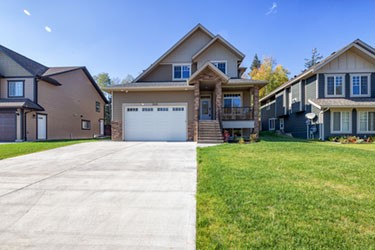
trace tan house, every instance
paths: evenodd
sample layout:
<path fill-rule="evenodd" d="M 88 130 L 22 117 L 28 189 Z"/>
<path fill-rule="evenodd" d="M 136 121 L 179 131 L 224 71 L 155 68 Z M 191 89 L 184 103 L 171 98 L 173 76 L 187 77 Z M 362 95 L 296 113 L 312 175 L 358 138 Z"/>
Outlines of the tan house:
<path fill-rule="evenodd" d="M 182 141 L 191 140 L 203 142 L 222 142 L 224 129 L 232 136 L 246 137 L 253 133 L 259 133 L 258 99 L 259 91 L 267 82 L 257 81 L 241 78 L 246 69 L 240 66 L 245 55 L 219 35 L 214 35 L 203 26 L 199 24 L 188 33 L 170 49 L 148 68 L 141 73 L 132 83 L 109 87 L 104 90 L 112 94 L 112 136 L 114 140 L 153 140 Z"/>
<path fill-rule="evenodd" d="M 105 97 L 86 68 L 82 67 L 47 67 L 0 45 L 0 141 L 30 141 L 64 139 L 90 138 L 104 134 L 104 106 L 107 102 Z"/>

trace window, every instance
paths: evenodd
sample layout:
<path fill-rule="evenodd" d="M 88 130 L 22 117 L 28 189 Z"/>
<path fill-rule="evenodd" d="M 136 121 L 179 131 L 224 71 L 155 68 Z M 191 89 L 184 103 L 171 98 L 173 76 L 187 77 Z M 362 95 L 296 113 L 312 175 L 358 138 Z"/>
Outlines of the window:
<path fill-rule="evenodd" d="M 359 114 L 359 132 L 366 132 L 375 133 L 375 111 L 360 111 Z"/>
<path fill-rule="evenodd" d="M 137 112 L 138 110 L 138 108 L 127 108 L 127 111 L 130 112 Z"/>
<path fill-rule="evenodd" d="M 95 106 L 96 112 L 100 112 L 100 105 L 101 107 L 100 102 L 96 101 Z"/>
<path fill-rule="evenodd" d="M 224 109 L 224 114 L 230 114 L 237 110 L 240 112 L 240 110 L 236 109 L 241 107 L 241 94 L 239 93 L 227 93 L 223 95 Z"/>
<path fill-rule="evenodd" d="M 225 74 L 226 74 L 226 62 L 224 61 L 212 61 L 211 63 L 215 66 L 221 71 Z"/>
<path fill-rule="evenodd" d="M 280 130 L 284 130 L 284 118 L 280 118 L 279 121 Z"/>
<path fill-rule="evenodd" d="M 370 92 L 369 75 L 362 75 L 352 74 L 351 77 L 351 96 L 362 96 L 360 97 L 366 96 L 370 96 Z"/>
<path fill-rule="evenodd" d="M 169 109 L 165 107 L 159 107 L 158 109 L 157 107 L 157 111 L 162 112 L 168 111 Z"/>
<path fill-rule="evenodd" d="M 152 112 L 153 110 L 153 108 L 142 108 L 142 112 Z"/>
<path fill-rule="evenodd" d="M 326 75 L 326 87 L 325 92 L 326 90 L 326 96 L 331 96 L 341 97 L 345 96 L 344 89 L 345 89 L 344 86 L 345 84 L 344 75 Z"/>
<path fill-rule="evenodd" d="M 173 106 L 172 111 L 184 111 L 184 108 L 182 107 L 174 107 Z"/>
<path fill-rule="evenodd" d="M 8 81 L 8 97 L 24 97 L 24 81 Z"/>
<path fill-rule="evenodd" d="M 242 129 L 234 128 L 225 128 L 223 132 L 227 131 L 229 135 L 229 140 L 232 141 L 238 141 L 242 136 L 243 138 L 243 131 Z"/>
<path fill-rule="evenodd" d="M 271 131 L 275 130 L 275 123 L 276 119 L 275 118 L 271 118 L 270 120 L 269 118 L 269 130 Z"/>
<path fill-rule="evenodd" d="M 81 120 L 81 128 L 84 130 L 90 130 L 91 128 L 91 121 L 87 120 Z"/>
<path fill-rule="evenodd" d="M 331 112 L 331 129 L 332 133 L 351 133 L 351 112 L 347 111 L 333 111 L 335 112 Z"/>
<path fill-rule="evenodd" d="M 188 79 L 190 77 L 191 71 L 191 65 L 189 64 L 184 64 L 182 65 L 173 65 L 173 80 L 179 80 Z"/>

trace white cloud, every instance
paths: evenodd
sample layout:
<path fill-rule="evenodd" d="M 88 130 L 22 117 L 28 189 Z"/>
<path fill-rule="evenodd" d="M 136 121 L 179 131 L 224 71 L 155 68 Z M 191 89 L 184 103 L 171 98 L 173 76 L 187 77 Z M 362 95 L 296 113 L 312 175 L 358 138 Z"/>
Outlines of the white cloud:
<path fill-rule="evenodd" d="M 50 33 L 51 31 L 52 33 L 52 30 L 49 26 L 45 26 L 45 30 Z"/>
<path fill-rule="evenodd" d="M 24 14 L 26 14 L 27 16 L 31 16 L 31 13 L 26 9 L 23 10 Z"/>
<path fill-rule="evenodd" d="M 275 14 L 277 11 L 277 3 L 275 2 L 274 1 L 270 9 L 269 10 L 266 14 L 266 15 Z"/>

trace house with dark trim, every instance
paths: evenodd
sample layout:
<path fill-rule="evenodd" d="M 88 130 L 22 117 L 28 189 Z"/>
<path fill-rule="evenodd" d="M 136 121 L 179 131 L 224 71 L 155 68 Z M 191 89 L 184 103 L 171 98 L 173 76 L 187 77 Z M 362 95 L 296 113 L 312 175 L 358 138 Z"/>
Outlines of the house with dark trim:
<path fill-rule="evenodd" d="M 260 100 L 261 112 L 261 130 L 266 131 L 278 131 L 289 134 L 295 137 L 324 140 L 332 136 L 354 135 L 364 137 L 375 134 L 375 49 L 361 40 L 357 39 L 343 48 L 333 53 L 323 60 L 282 85 Z"/>
<path fill-rule="evenodd" d="M 34 141 L 45 140 L 90 138 L 104 134 L 104 105 L 108 102 L 86 67 L 48 67 L 43 65 L 0 45 L 0 141 Z"/>

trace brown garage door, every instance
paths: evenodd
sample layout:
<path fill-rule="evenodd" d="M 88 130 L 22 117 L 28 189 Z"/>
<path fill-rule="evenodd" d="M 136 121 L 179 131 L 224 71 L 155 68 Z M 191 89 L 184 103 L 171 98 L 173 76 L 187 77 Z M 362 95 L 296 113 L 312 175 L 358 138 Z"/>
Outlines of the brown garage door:
<path fill-rule="evenodd" d="M 15 112 L 9 112 L 3 113 L 5 112 L 0 112 L 0 141 L 15 141 L 16 137 L 16 121 Z"/>

